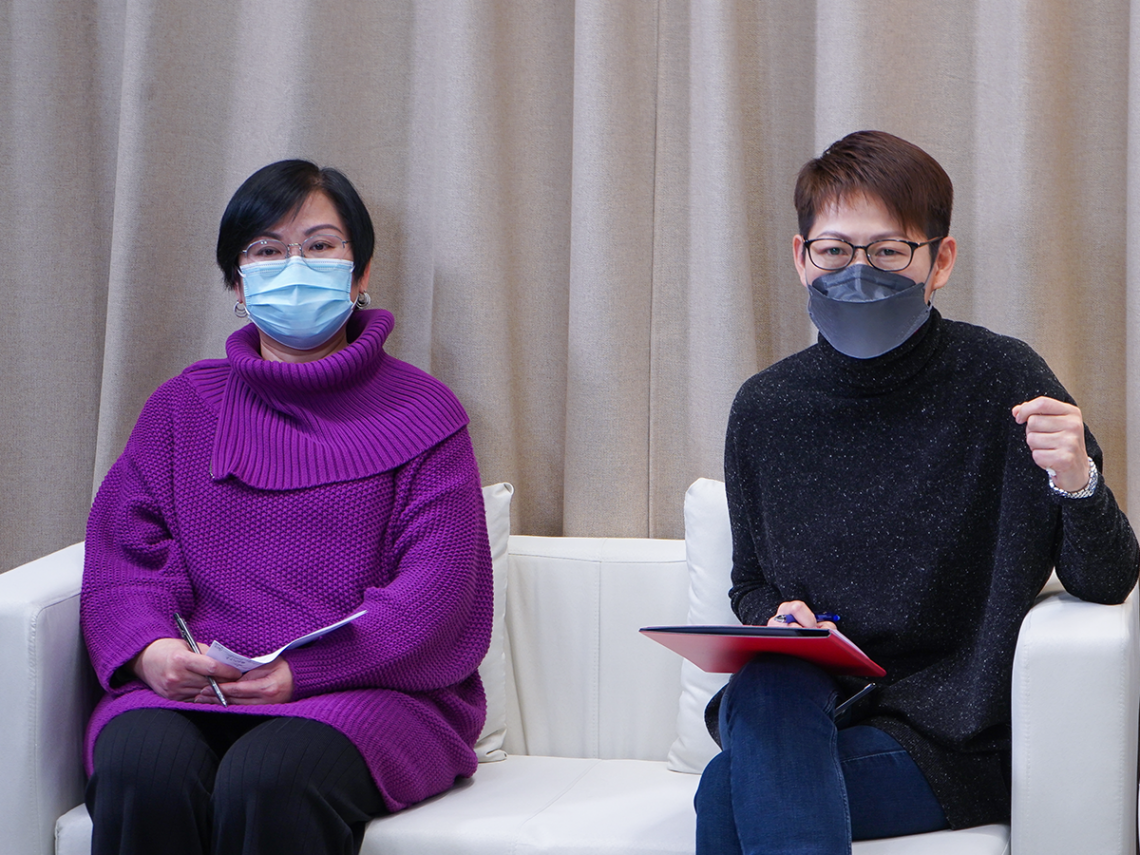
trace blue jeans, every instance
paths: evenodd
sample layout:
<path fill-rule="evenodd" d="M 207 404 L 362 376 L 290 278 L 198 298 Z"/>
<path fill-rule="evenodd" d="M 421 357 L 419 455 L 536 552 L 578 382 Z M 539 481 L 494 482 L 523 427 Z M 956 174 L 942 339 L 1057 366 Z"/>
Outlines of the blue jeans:
<path fill-rule="evenodd" d="M 765 853 L 839 855 L 851 852 L 851 840 L 921 833 L 947 827 L 945 816 L 927 781 L 905 750 L 886 732 L 862 724 L 838 730 L 832 718 L 838 692 L 832 678 L 812 664 L 790 657 L 767 655 L 755 659 L 730 680 L 720 707 L 720 732 L 723 749 L 704 770 L 695 799 L 697 815 L 697 855 L 761 855 Z"/>

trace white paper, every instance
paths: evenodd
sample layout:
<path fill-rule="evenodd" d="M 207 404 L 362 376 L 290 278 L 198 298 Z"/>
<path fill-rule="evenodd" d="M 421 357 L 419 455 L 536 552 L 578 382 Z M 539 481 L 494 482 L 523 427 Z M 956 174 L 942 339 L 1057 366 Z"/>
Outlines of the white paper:
<path fill-rule="evenodd" d="M 330 625 L 298 638 L 292 641 L 275 651 L 256 657 L 245 657 L 231 650 L 215 639 L 206 652 L 207 656 L 237 669 L 244 673 L 257 667 L 270 663 L 285 651 L 306 644 L 355 620 L 365 614 L 368 610 L 362 610 Z"/>

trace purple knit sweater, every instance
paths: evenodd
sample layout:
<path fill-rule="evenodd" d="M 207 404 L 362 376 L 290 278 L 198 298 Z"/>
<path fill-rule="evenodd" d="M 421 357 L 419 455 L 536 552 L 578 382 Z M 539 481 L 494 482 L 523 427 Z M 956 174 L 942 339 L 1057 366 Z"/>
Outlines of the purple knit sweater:
<path fill-rule="evenodd" d="M 80 619 L 91 660 L 104 691 L 89 724 L 85 748 L 88 774 L 96 737 L 112 716 L 143 707 L 208 710 L 220 715 L 263 714 L 299 716 L 325 722 L 347 735 L 361 752 L 391 811 L 445 790 L 477 767 L 473 749 L 485 717 L 485 697 L 476 669 L 488 647 L 492 616 L 491 562 L 479 478 L 462 407 L 442 383 L 384 353 L 382 345 L 394 322 L 390 313 L 358 312 L 349 324 L 349 347 L 316 363 L 292 364 L 262 361 L 253 325 L 238 331 L 227 341 L 227 359 L 198 362 L 160 387 L 146 404 L 122 455 L 109 472 L 95 500 L 88 524 Z M 112 689 L 112 674 L 156 638 L 179 637 L 172 614 L 184 614 L 196 639 L 207 644 L 215 639 L 246 655 L 259 655 L 364 607 L 367 615 L 308 646 L 285 654 L 295 681 L 294 700 L 286 704 L 222 708 L 166 701 L 137 679 Z"/>

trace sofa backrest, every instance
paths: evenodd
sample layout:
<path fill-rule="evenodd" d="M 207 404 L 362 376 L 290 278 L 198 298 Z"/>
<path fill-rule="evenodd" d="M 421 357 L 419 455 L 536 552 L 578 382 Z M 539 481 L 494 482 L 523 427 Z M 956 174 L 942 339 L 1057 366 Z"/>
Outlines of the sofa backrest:
<path fill-rule="evenodd" d="M 641 626 L 685 623 L 688 609 L 688 577 L 683 540 L 538 537 L 512 535 L 509 542 L 509 573 L 506 596 L 507 656 L 507 752 L 538 755 L 665 760 L 676 735 L 682 659 L 639 633 Z"/>

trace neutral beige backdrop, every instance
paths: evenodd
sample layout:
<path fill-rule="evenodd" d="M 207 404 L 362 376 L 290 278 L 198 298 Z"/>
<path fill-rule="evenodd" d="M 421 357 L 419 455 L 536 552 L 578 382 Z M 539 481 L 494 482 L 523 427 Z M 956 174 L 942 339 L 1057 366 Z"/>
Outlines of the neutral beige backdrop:
<path fill-rule="evenodd" d="M 342 168 L 362 190 L 379 232 L 372 293 L 398 316 L 390 350 L 450 383 L 467 406 L 484 480 L 516 484 L 514 531 L 535 534 L 679 536 L 683 488 L 697 476 L 720 477 L 723 428 L 733 393 L 746 376 L 815 340 L 790 259 L 792 182 L 799 165 L 851 129 L 879 127 L 916 141 L 941 161 L 956 183 L 960 265 L 935 302 L 945 314 L 1023 338 L 1041 352 L 1078 400 L 1107 454 L 1106 478 L 1122 500 L 1140 491 L 1140 451 L 1129 458 L 1127 436 L 1140 422 L 1137 383 L 1140 355 L 1127 333 L 1139 323 L 1140 270 L 1126 248 L 1140 224 L 1140 73 L 1140 17 L 1127 0 L 754 0 L 732 3 L 662 0 L 3 0 L 0 16 L 0 280 L 5 300 L 0 325 L 0 570 L 80 539 L 92 492 L 116 456 L 148 394 L 192 360 L 218 356 L 237 322 L 212 259 L 217 223 L 228 197 L 251 171 L 277 158 L 299 156 Z"/>

